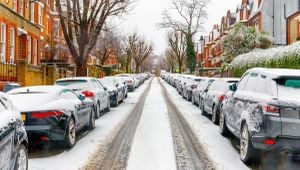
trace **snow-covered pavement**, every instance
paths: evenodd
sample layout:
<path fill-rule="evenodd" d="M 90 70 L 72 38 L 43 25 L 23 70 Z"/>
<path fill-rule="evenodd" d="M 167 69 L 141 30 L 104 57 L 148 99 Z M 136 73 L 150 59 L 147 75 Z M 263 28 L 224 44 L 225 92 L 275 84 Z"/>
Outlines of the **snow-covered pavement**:
<path fill-rule="evenodd" d="M 30 170 L 66 170 L 76 170 L 85 165 L 92 154 L 97 148 L 101 143 L 105 142 L 106 139 L 115 129 L 122 121 L 125 121 L 128 115 L 134 107 L 143 92 L 149 84 L 149 79 L 140 87 L 133 92 L 129 94 L 127 99 L 125 99 L 124 103 L 120 105 L 116 108 L 111 108 L 111 111 L 107 113 L 96 121 L 96 126 L 93 131 L 89 132 L 79 140 L 73 148 L 69 150 L 65 150 L 57 154 L 48 154 L 51 156 L 40 156 L 39 153 L 32 153 L 34 154 L 38 154 L 38 156 L 33 156 L 38 158 L 30 158 L 28 164 Z M 31 152 L 28 156 L 32 157 Z M 45 152 L 44 150 L 40 152 Z"/>
<path fill-rule="evenodd" d="M 161 88 L 158 82 L 158 79 L 154 78 L 151 89 L 145 103 L 140 121 L 137 128 L 133 142 L 128 164 L 127 169 L 130 170 L 176 170 L 176 163 L 173 144 L 171 131 L 167 107 L 161 92 Z"/>
<path fill-rule="evenodd" d="M 165 82 L 166 81 L 160 80 L 166 88 L 171 99 L 173 103 L 175 103 L 178 109 L 179 109 L 183 116 L 190 125 L 192 129 L 197 136 L 200 142 L 204 148 L 210 159 L 214 164 L 217 169 L 223 170 L 227 169 L 234 170 L 240 170 L 249 169 L 245 164 L 240 161 L 239 155 L 237 151 L 232 147 L 232 145 L 228 139 L 219 134 L 218 130 L 220 129 L 209 120 L 205 117 L 201 116 L 201 110 L 195 106 L 191 103 L 183 99 L 177 92 L 174 88 Z"/>

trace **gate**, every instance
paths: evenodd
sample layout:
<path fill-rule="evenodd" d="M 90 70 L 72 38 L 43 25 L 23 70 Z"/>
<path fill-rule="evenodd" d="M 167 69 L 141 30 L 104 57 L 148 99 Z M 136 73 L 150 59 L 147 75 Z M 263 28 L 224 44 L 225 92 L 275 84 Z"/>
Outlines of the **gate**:
<path fill-rule="evenodd" d="M 0 62 L 0 81 L 17 81 L 17 68 L 16 64 L 6 63 Z"/>

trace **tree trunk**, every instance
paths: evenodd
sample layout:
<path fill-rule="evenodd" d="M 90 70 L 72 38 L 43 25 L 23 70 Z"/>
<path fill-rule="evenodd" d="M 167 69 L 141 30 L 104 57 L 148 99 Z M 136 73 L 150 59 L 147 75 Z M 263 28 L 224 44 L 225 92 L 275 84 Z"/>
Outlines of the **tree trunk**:
<path fill-rule="evenodd" d="M 187 42 L 186 41 L 187 45 L 186 47 L 187 57 L 187 65 L 191 74 L 192 73 L 195 71 L 195 52 L 194 45 L 192 37 L 193 37 L 192 34 L 187 34 L 186 40 Z"/>
<path fill-rule="evenodd" d="M 182 71 L 182 62 L 179 62 L 178 64 L 179 68 L 179 72 L 181 75 Z"/>
<path fill-rule="evenodd" d="M 87 62 L 85 61 L 78 61 L 80 62 L 76 62 L 76 76 L 87 76 Z"/>
<path fill-rule="evenodd" d="M 140 65 L 138 64 L 136 64 L 136 68 L 135 72 L 136 74 L 139 73 L 140 69 Z"/>

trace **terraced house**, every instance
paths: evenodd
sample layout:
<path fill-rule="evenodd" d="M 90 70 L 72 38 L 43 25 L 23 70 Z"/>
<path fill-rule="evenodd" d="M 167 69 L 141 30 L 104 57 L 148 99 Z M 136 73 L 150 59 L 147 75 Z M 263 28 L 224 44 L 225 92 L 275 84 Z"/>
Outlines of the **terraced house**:
<path fill-rule="evenodd" d="M 200 55 L 203 68 L 202 72 L 207 75 L 218 75 L 220 72 L 220 61 L 223 54 L 223 51 L 220 44 L 222 37 L 226 36 L 231 28 L 237 23 L 241 23 L 247 26 L 254 27 L 257 31 L 261 32 L 265 32 L 273 38 L 273 46 L 282 46 L 290 44 L 295 42 L 300 39 L 300 0 L 241 0 L 241 4 L 237 6 L 236 11 L 234 12 L 228 11 L 226 15 L 222 17 L 220 25 L 214 25 L 212 30 L 209 35 L 209 39 L 207 40 L 203 46 L 204 47 Z"/>
<path fill-rule="evenodd" d="M 47 66 L 55 64 L 60 60 L 59 64 L 64 64 L 69 63 L 70 56 L 65 44 L 60 27 L 60 21 L 55 8 L 54 0 L 0 0 L 0 62 L 0 81 L 17 81 L 25 85 L 46 84 L 52 84 L 54 79 L 57 77 L 62 77 L 57 73 L 58 68 L 52 68 Z"/>

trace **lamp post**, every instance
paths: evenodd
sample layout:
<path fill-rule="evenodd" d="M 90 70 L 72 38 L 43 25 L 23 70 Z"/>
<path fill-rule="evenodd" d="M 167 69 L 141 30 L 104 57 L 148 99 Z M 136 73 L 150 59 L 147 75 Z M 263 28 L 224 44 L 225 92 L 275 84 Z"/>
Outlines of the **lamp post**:
<path fill-rule="evenodd" d="M 200 76 L 202 75 L 203 65 L 202 66 L 202 61 L 204 54 L 204 50 L 205 40 L 203 35 L 201 35 L 200 40 L 199 39 L 201 46 L 201 50 L 202 56 L 200 57 L 200 61 L 199 66 L 201 69 L 201 71 L 198 67 Z"/>

